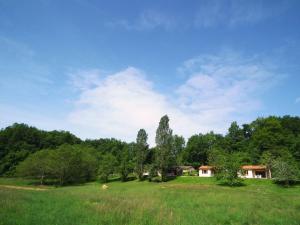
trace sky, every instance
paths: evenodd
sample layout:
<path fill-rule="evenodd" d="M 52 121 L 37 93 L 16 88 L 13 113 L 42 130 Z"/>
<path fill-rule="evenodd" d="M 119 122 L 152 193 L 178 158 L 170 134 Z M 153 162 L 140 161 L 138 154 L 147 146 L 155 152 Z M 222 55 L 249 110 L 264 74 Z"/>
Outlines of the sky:
<path fill-rule="evenodd" d="M 186 138 L 194 134 L 212 131 L 225 134 L 232 121 L 236 121 L 240 124 L 248 123 L 257 118 L 271 115 L 282 116 L 288 114 L 294 116 L 300 116 L 300 0 L 252 0 L 213 0 L 181 1 L 177 0 L 153 1 L 50 0 L 29 0 L 25 1 L 11 0 L 0 0 L 0 129 L 17 122 L 24 123 L 46 130 L 67 130 L 82 138 L 108 138 L 112 137 L 126 141 L 134 141 L 139 128 L 144 128 L 149 135 L 149 144 L 154 145 L 155 131 L 161 117 L 166 114 L 170 117 L 170 126 L 175 134 L 182 135 Z"/>

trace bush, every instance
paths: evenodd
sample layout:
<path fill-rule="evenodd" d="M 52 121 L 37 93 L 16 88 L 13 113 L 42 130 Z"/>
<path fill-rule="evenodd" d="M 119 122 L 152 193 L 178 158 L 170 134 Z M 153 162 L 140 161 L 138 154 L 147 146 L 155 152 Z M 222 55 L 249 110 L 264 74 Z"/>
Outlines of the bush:
<path fill-rule="evenodd" d="M 273 166 L 273 171 L 274 169 L 273 175 L 274 181 L 279 184 L 286 186 L 290 186 L 290 185 L 299 181 L 300 174 L 299 169 L 295 160 L 291 157 L 285 156 L 287 157 L 281 157 L 275 160 Z"/>

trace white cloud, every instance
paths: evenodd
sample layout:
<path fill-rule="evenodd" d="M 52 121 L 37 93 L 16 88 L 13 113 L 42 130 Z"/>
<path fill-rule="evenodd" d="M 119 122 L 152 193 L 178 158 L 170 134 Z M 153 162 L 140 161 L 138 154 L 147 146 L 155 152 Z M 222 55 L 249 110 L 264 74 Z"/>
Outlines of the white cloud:
<path fill-rule="evenodd" d="M 97 87 L 84 90 L 81 94 L 80 99 L 76 102 L 77 108 L 70 114 L 70 121 L 84 128 L 84 131 L 89 131 L 83 136 L 102 137 L 115 137 L 133 141 L 138 129 L 143 128 L 147 129 L 151 133 L 155 132 L 155 128 L 161 116 L 168 113 L 177 111 L 168 102 L 165 96 L 155 91 L 151 82 L 147 80 L 143 72 L 134 68 L 130 67 L 124 70 L 106 77 Z"/>
<path fill-rule="evenodd" d="M 157 11 L 151 10 L 148 10 L 141 12 L 135 19 L 131 21 L 127 19 L 121 19 L 113 21 L 107 22 L 106 25 L 107 26 L 112 28 L 119 27 L 123 28 L 127 30 L 152 30 L 158 28 L 164 29 L 165 30 L 169 30 L 175 27 L 175 19 L 165 13 L 164 13 Z"/>
<path fill-rule="evenodd" d="M 298 97 L 297 99 L 296 97 L 295 103 L 298 104 L 300 103 L 300 97 Z"/>
<path fill-rule="evenodd" d="M 251 114 L 261 108 L 262 103 L 259 99 L 260 94 L 276 82 L 278 77 L 265 65 L 255 58 L 246 58 L 234 53 L 227 53 L 222 55 L 197 57 L 186 61 L 180 69 L 182 73 L 188 74 L 188 79 L 173 92 L 168 94 L 157 91 L 152 83 L 142 71 L 132 67 L 108 76 L 101 80 L 96 78 L 97 82 L 93 87 L 81 89 L 80 97 L 76 102 L 75 109 L 69 116 L 69 121 L 78 128 L 76 133 L 82 137 L 96 138 L 103 137 L 114 137 L 129 141 L 134 141 L 138 129 L 143 128 L 149 133 L 150 143 L 154 144 L 155 131 L 161 116 L 169 114 L 171 127 L 175 133 L 188 137 L 193 134 L 213 130 L 217 132 L 225 132 L 232 121 L 247 122 L 252 119 Z"/>

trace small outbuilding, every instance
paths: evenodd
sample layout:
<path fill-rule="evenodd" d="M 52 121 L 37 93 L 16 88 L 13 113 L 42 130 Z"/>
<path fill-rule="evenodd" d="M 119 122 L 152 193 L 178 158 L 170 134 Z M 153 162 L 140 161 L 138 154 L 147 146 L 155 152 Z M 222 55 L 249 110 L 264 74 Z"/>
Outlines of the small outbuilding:
<path fill-rule="evenodd" d="M 212 166 L 203 165 L 199 167 L 199 177 L 212 177 L 214 174 L 214 170 Z"/>
<path fill-rule="evenodd" d="M 267 178 L 265 179 L 271 178 L 271 172 L 266 166 L 262 165 L 246 165 L 242 166 L 242 174 L 240 174 L 240 177 L 245 178 Z"/>

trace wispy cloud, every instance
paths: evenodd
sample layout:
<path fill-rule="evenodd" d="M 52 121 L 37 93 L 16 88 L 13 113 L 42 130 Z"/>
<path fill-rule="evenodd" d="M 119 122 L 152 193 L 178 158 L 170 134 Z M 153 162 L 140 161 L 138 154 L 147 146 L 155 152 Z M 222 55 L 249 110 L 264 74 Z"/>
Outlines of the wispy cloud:
<path fill-rule="evenodd" d="M 233 53 L 227 53 L 218 55 L 202 56 L 191 59 L 183 63 L 180 71 L 188 74 L 188 79 L 171 93 L 167 94 L 156 90 L 154 85 L 141 70 L 131 67 L 114 74 L 108 75 L 93 87 L 82 89 L 80 97 L 75 103 L 75 108 L 69 116 L 69 121 L 80 128 L 77 132 L 84 137 L 116 137 L 130 141 L 134 140 L 137 130 L 144 127 L 150 134 L 150 141 L 153 145 L 156 126 L 161 116 L 165 114 L 169 115 L 171 119 L 171 125 L 175 133 L 181 134 L 187 137 L 195 133 L 212 131 L 225 132 L 230 123 L 234 120 L 247 123 L 251 118 L 251 113 L 260 109 L 263 104 L 260 100 L 260 95 L 280 77 L 255 57 L 249 58 Z"/>
<path fill-rule="evenodd" d="M 248 0 L 225 0 L 221 1 L 217 0 L 204 0 L 199 2 L 190 10 L 189 14 L 184 17 L 180 17 L 179 14 L 174 11 L 158 10 L 144 10 L 135 17 L 130 19 L 126 18 L 119 18 L 105 23 L 106 26 L 112 28 L 121 28 L 130 31 L 147 31 L 157 29 L 169 30 L 180 29 L 185 29 L 189 28 L 193 29 L 202 28 L 208 28 L 222 26 L 228 27 L 230 28 L 247 24 L 254 24 L 280 15 L 288 10 L 294 4 L 294 0 L 288 1 L 283 0 L 269 2 L 260 0 L 246 1 Z"/>
<path fill-rule="evenodd" d="M 127 30 L 151 30 L 161 28 L 159 29 L 169 30 L 175 27 L 176 23 L 174 18 L 167 14 L 159 11 L 151 10 L 147 10 L 142 12 L 136 17 L 136 18 L 131 21 L 127 19 L 119 19 L 114 21 L 110 21 L 106 23 L 106 26 L 113 28 L 119 28 L 117 27 L 123 28 Z"/>
<path fill-rule="evenodd" d="M 198 12 L 196 13 L 194 22 L 196 27 L 210 27 L 223 25 L 227 26 L 232 27 L 243 24 L 252 23 L 256 23 L 263 20 L 267 19 L 280 14 L 287 10 L 290 4 L 285 1 L 273 1 L 272 3 L 259 0 L 250 1 L 244 0 L 228 0 L 224 1 L 210 0 L 208 1 L 203 1 L 199 8 Z"/>
<path fill-rule="evenodd" d="M 257 57 L 248 57 L 242 56 L 233 52 L 225 52 L 218 55 L 209 55 L 197 57 L 186 61 L 179 70 L 188 74 L 192 74 L 185 83 L 178 88 L 177 92 L 181 108 L 188 112 L 192 112 L 191 116 L 195 117 L 195 121 L 199 120 L 203 124 L 220 132 L 223 132 L 230 122 L 234 120 L 245 121 L 250 120 L 249 115 L 253 112 L 259 110 L 263 104 L 260 100 L 261 94 L 277 83 L 282 78 L 281 74 L 275 73 L 269 65 L 263 64 L 261 58 Z"/>
<path fill-rule="evenodd" d="M 10 38 L 4 36 L 0 36 L 0 48 L 1 52 L 3 52 L 7 53 L 6 56 L 13 56 L 16 58 L 25 60 L 29 58 L 32 58 L 35 54 L 34 50 L 30 48 L 30 47 L 23 43 Z"/>
<path fill-rule="evenodd" d="M 82 91 L 90 89 L 94 87 L 95 87 L 101 83 L 101 78 L 100 80 L 101 71 L 98 69 L 90 69 L 88 70 L 81 70 L 73 71 L 69 73 L 69 82 L 74 88 Z"/>

